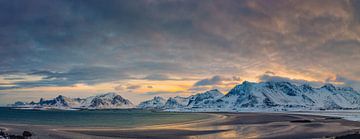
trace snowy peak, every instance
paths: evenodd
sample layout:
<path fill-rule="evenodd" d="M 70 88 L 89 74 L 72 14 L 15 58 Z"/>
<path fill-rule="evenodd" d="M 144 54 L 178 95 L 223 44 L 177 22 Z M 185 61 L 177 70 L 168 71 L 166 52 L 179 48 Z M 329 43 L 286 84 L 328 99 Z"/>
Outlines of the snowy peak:
<path fill-rule="evenodd" d="M 80 105 L 80 102 L 81 100 L 69 98 L 61 95 L 58 96 L 53 99 L 47 100 L 46 100 L 43 98 L 40 99 L 38 103 L 34 103 L 33 105 L 43 106 L 50 107 L 54 106 L 57 107 L 61 108 L 66 107 L 74 106 L 76 105 Z"/>
<path fill-rule="evenodd" d="M 194 95 L 189 98 L 189 103 L 188 101 L 187 107 L 193 108 L 197 107 L 195 108 L 201 107 L 205 107 L 211 103 L 215 100 L 216 100 L 224 96 L 219 90 L 215 89 L 214 90 L 206 91 L 206 92 Z"/>
<path fill-rule="evenodd" d="M 197 96 L 206 96 L 216 98 L 224 96 L 218 89 L 212 89 L 214 90 L 206 91 L 206 92 L 201 94 L 197 94 Z"/>
<path fill-rule="evenodd" d="M 325 84 L 325 85 L 320 88 L 328 89 L 326 90 L 331 91 L 332 91 L 332 92 L 337 90 L 337 89 L 334 85 L 330 84 Z"/>
<path fill-rule="evenodd" d="M 125 99 L 119 95 L 115 93 L 105 93 L 107 94 L 103 94 L 92 97 L 87 98 L 82 105 L 82 107 L 98 109 L 121 108 L 132 108 L 134 105 L 129 100 Z"/>
<path fill-rule="evenodd" d="M 148 109 L 160 109 L 165 106 L 166 100 L 164 98 L 157 96 L 156 95 L 153 99 L 142 102 L 137 106 L 137 108 Z"/>
<path fill-rule="evenodd" d="M 232 89 L 230 91 L 227 95 L 226 93 L 226 96 L 237 95 L 239 95 L 247 93 L 252 89 L 253 85 L 255 85 L 255 83 L 247 82 L 249 81 L 244 81 L 242 84 L 238 85 L 237 85 Z"/>
<path fill-rule="evenodd" d="M 177 97 L 170 97 L 166 102 L 164 106 L 164 108 L 169 109 L 173 109 L 182 108 L 186 106 L 187 106 L 188 102 L 189 102 L 189 98 L 181 97 L 179 96 L 175 96 Z"/>
<path fill-rule="evenodd" d="M 300 89 L 304 92 L 313 92 L 314 90 L 314 88 L 308 84 L 304 84 L 300 86 Z"/>
<path fill-rule="evenodd" d="M 153 100 L 158 101 L 163 101 L 164 103 L 165 99 L 159 96 L 155 96 L 153 99 Z"/>

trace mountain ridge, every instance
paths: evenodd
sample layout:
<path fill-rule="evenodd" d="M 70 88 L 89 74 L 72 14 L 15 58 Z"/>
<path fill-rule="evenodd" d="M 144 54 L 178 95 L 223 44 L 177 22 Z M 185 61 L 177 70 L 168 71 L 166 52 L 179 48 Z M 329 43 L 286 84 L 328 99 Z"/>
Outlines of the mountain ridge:
<path fill-rule="evenodd" d="M 102 94 L 85 98 L 71 98 L 60 95 L 52 99 L 46 100 L 43 98 L 40 99 L 39 102 L 32 102 L 28 103 L 22 102 L 16 102 L 9 106 L 16 107 L 27 107 L 40 108 L 61 109 L 112 109 L 119 109 L 132 108 L 135 106 L 134 105 L 130 100 L 126 99 L 115 93 L 105 93 L 107 94 Z"/>
<path fill-rule="evenodd" d="M 360 109 L 360 93 L 350 87 L 337 87 L 331 84 L 326 84 L 321 87 L 313 87 L 308 84 L 298 85 L 283 81 L 273 81 L 256 83 L 245 81 L 243 83 L 237 85 L 226 94 L 221 93 L 219 90 L 215 89 L 185 97 L 178 96 L 165 99 L 161 97 L 157 96 L 149 100 L 144 101 L 136 106 L 126 99 L 114 93 L 110 93 L 88 97 L 83 99 L 79 98 L 70 98 L 60 95 L 53 99 L 48 100 L 42 99 L 37 103 L 33 102 L 29 103 L 17 102 L 11 106 L 28 106 L 32 107 L 37 106 L 41 107 L 46 106 L 58 108 L 73 108 L 96 109 L 130 108 L 147 109 L 154 109 L 168 111 L 194 111 L 211 112 L 222 111 L 226 112 L 241 111 L 293 111 L 316 110 L 327 110 L 350 109 Z"/>
<path fill-rule="evenodd" d="M 219 97 L 214 97 L 203 100 L 197 100 L 193 97 L 202 96 L 210 91 L 186 97 L 173 97 L 168 99 L 166 104 L 161 109 L 168 111 L 222 111 L 286 111 L 317 110 L 354 109 L 360 109 L 360 94 L 351 87 L 336 87 L 330 83 L 318 88 L 313 87 L 308 84 L 296 85 L 289 82 L 279 81 L 262 82 L 256 83 L 245 81 L 241 84 L 237 85 L 226 94 Z M 220 93 L 217 89 L 216 92 Z M 192 105 L 196 103 L 197 105 Z"/>

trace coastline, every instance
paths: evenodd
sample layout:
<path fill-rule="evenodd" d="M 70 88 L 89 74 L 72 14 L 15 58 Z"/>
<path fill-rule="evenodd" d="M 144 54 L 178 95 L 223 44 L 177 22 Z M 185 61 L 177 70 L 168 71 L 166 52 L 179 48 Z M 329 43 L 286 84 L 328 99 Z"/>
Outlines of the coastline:
<path fill-rule="evenodd" d="M 360 131 L 360 122 L 352 121 L 324 116 L 302 114 L 282 113 L 265 113 L 244 112 L 240 113 L 201 113 L 210 115 L 210 117 L 205 119 L 189 121 L 179 123 L 155 125 L 130 128 L 96 127 L 73 127 L 51 126 L 30 125 L 12 124 L 0 124 L 0 128 L 6 127 L 6 132 L 17 133 L 30 129 L 34 132 L 37 137 L 42 138 L 53 138 L 57 139 L 66 138 L 140 138 L 240 138 L 320 138 L 340 136 L 356 133 Z"/>

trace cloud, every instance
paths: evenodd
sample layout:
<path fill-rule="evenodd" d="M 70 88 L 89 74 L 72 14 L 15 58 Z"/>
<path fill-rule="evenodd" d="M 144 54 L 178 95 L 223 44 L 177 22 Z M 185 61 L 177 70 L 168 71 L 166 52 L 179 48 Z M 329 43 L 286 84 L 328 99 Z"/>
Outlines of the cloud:
<path fill-rule="evenodd" d="M 294 83 L 298 85 L 306 84 L 310 84 L 310 85 L 318 87 L 324 84 L 324 82 L 320 82 L 310 81 L 299 79 L 292 79 L 287 77 L 277 76 L 265 74 L 260 76 L 259 75 L 259 80 L 262 82 L 287 82 Z"/>
<path fill-rule="evenodd" d="M 8 78 L 4 78 L 4 80 L 22 80 L 26 78 L 18 77 L 6 77 Z"/>
<path fill-rule="evenodd" d="M 138 89 L 142 87 L 141 85 L 130 85 L 129 87 L 128 85 L 126 89 L 133 90 L 134 90 Z"/>
<path fill-rule="evenodd" d="M 359 6 L 358 2 L 334 1 L 296 1 L 277 3 L 272 2 L 247 0 L 241 1 L 228 1 L 205 3 L 197 1 L 166 1 L 152 2 L 142 1 L 138 2 L 124 1 L 109 1 L 100 3 L 90 0 L 86 2 L 80 1 L 73 2 L 65 1 L 49 2 L 20 2 L 16 1 L 0 3 L 1 22 L 0 47 L 0 70 L 27 71 L 44 67 L 50 71 L 67 71 L 77 66 L 113 66 L 119 69 L 119 72 L 125 72 L 132 75 L 147 75 L 163 73 L 170 75 L 204 76 L 232 74 L 246 74 L 250 71 L 266 70 L 277 71 L 273 65 L 279 64 L 290 70 L 303 70 L 314 76 L 323 78 L 327 75 L 313 71 L 320 71 L 325 66 L 329 72 L 344 74 L 354 74 L 360 67 L 352 64 L 360 59 L 357 55 L 356 43 L 346 43 L 342 41 L 359 40 L 358 18 L 359 14 L 357 10 Z M 343 72 L 342 67 L 347 67 Z M 338 64 L 332 64 L 347 60 Z M 29 8 L 18 8 L 22 6 Z M 357 74 L 356 78 L 360 78 Z"/>
<path fill-rule="evenodd" d="M 224 79 L 220 76 L 213 76 L 212 78 L 208 79 L 204 79 L 199 81 L 194 84 L 194 86 L 200 86 L 213 85 L 222 84 L 222 82 Z"/>
<path fill-rule="evenodd" d="M 360 81 L 358 80 L 351 79 L 340 75 L 336 75 L 335 77 L 330 77 L 323 81 L 310 81 L 299 79 L 292 79 L 287 77 L 277 76 L 265 74 L 258 77 L 261 82 L 273 81 L 278 82 L 287 82 L 294 83 L 298 85 L 307 84 L 309 84 L 316 87 L 319 87 L 327 83 L 329 83 L 333 84 L 337 86 L 341 86 L 352 87 L 358 89 L 360 89 Z"/>
<path fill-rule="evenodd" d="M 276 75 L 276 73 L 271 71 L 266 71 L 265 74 L 270 75 Z"/>
<path fill-rule="evenodd" d="M 3 70 L 5 71 L 0 71 L 0 75 L 4 75 L 15 74 L 19 73 L 19 71 L 15 71 L 9 70 L 11 71 L 7 70 Z"/>
<path fill-rule="evenodd" d="M 58 72 L 43 70 L 35 71 L 27 73 L 27 75 L 40 76 L 43 78 L 41 80 L 29 81 L 15 81 L 13 84 L 16 86 L 8 87 L 1 87 L 0 90 L 10 89 L 23 88 L 27 88 L 47 86 L 70 86 L 81 83 L 91 85 L 104 82 L 108 82 L 115 81 L 123 79 L 129 79 L 130 77 L 126 74 L 120 72 L 116 69 L 108 67 L 83 67 L 79 68 L 74 68 L 68 71 L 62 72 Z"/>
<path fill-rule="evenodd" d="M 232 81 L 242 81 L 242 79 L 238 76 L 232 76 Z"/>
<path fill-rule="evenodd" d="M 14 85 L 11 83 L 0 83 L 0 87 L 2 85 Z"/>
<path fill-rule="evenodd" d="M 124 91 L 125 90 L 125 86 L 123 85 L 117 85 L 119 86 L 115 86 L 114 89 L 117 91 Z"/>
<path fill-rule="evenodd" d="M 210 78 L 204 79 L 198 81 L 191 87 L 187 90 L 189 92 L 193 94 L 196 93 L 201 93 L 209 90 L 216 89 L 217 89 L 223 92 L 227 92 L 230 89 L 236 85 L 241 83 L 243 80 L 238 76 L 231 76 L 229 77 L 216 75 Z"/>
<path fill-rule="evenodd" d="M 168 76 L 163 74 L 151 74 L 153 75 L 149 75 L 144 78 L 144 79 L 151 80 L 169 80 L 173 79 Z"/>
<path fill-rule="evenodd" d="M 188 89 L 189 92 L 198 93 L 207 91 L 212 89 L 216 89 L 218 87 L 214 86 L 194 86 Z"/>
<path fill-rule="evenodd" d="M 240 82 L 243 80 L 238 76 L 226 77 L 217 75 L 215 76 L 214 76 L 210 78 L 200 80 L 196 82 L 193 86 L 201 86 L 216 85 L 220 85 L 235 84 Z"/>
<path fill-rule="evenodd" d="M 79 67 L 77 68 L 73 68 L 68 71 L 64 72 L 43 71 L 36 71 L 29 74 L 32 75 L 39 75 L 44 76 L 44 79 L 62 80 L 72 82 L 79 82 L 89 84 L 93 84 L 106 81 L 113 81 L 130 77 L 116 68 L 108 67 Z"/>
<path fill-rule="evenodd" d="M 3 90 L 16 89 L 21 87 L 13 86 L 0 86 L 0 90 Z"/>
<path fill-rule="evenodd" d="M 329 78 L 325 81 L 331 83 L 335 82 L 336 83 L 340 83 L 344 86 L 350 87 L 354 87 L 358 89 L 360 89 L 360 81 L 358 80 L 351 79 L 340 75 L 336 75 L 335 78 Z"/>
<path fill-rule="evenodd" d="M 169 95 L 179 95 L 185 92 L 181 91 L 173 92 L 160 91 L 156 91 L 158 92 L 147 92 L 140 94 L 142 95 L 149 96 L 153 96 L 158 95 L 156 96 Z"/>
<path fill-rule="evenodd" d="M 109 0 L 101 3 L 95 0 L 79 1 L 41 1 L 29 0 L 25 2 L 15 1 L 0 1 L 0 77 L 12 74 L 28 74 L 44 77 L 40 80 L 19 81 L 13 80 L 15 86 L 2 86 L 0 89 L 22 88 L 42 86 L 71 86 L 78 83 L 82 83 L 90 85 L 115 81 L 125 79 L 140 79 L 144 77 L 148 80 L 173 80 L 173 77 L 182 77 L 178 80 L 218 75 L 222 77 L 213 77 L 199 81 L 193 87 L 216 86 L 223 87 L 235 84 L 243 79 L 254 79 L 265 72 L 270 77 L 263 77 L 264 81 L 270 78 L 281 78 L 274 75 L 287 75 L 288 80 L 293 80 L 293 72 L 309 78 L 320 81 L 337 74 L 341 75 L 350 80 L 360 80 L 360 64 L 353 64 L 360 61 L 360 11 L 360 3 L 355 1 L 321 0 L 314 1 L 304 0 L 277 2 L 262 0 L 232 0 L 207 2 L 193 1 L 126 1 Z M 232 79 L 231 75 L 241 75 L 242 78 Z M 349 85 L 357 83 L 345 80 Z M 305 82 L 298 79 L 299 83 Z"/>

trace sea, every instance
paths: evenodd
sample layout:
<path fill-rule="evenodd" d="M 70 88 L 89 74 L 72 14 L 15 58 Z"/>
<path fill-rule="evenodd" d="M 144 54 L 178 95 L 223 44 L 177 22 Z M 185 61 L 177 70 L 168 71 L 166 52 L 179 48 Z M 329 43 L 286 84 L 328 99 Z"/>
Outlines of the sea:
<path fill-rule="evenodd" d="M 78 110 L 74 111 L 64 110 L 32 110 L 16 109 L 5 107 L 0 107 L 0 123 L 7 124 L 20 124 L 43 125 L 49 125 L 75 127 L 118 127 L 129 128 L 134 127 L 154 125 L 161 124 L 166 124 L 179 123 L 210 118 L 210 115 L 206 114 L 196 113 L 189 113 L 167 112 L 158 112 L 143 110 L 132 109 L 126 110 Z"/>

